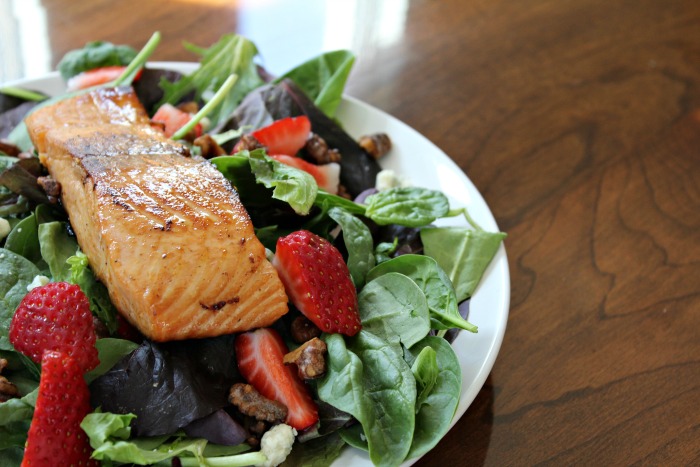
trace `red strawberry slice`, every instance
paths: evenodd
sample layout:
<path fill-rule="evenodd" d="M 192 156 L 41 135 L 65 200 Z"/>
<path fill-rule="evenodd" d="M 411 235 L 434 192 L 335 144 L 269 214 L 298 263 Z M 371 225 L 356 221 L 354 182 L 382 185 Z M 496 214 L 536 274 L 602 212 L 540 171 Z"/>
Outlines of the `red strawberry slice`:
<path fill-rule="evenodd" d="M 89 458 L 92 451 L 86 433 L 79 427 L 83 419 L 91 410 L 89 391 L 83 376 L 83 369 L 77 361 L 61 352 L 45 351 L 42 360 L 42 370 L 36 406 L 28 435 L 22 466 L 99 466 L 98 461 Z"/>
<path fill-rule="evenodd" d="M 270 157 L 277 161 L 304 171 L 313 176 L 319 187 L 332 194 L 337 194 L 340 180 L 340 165 L 336 163 L 330 163 L 322 165 L 316 165 L 308 162 L 298 157 L 294 157 L 285 155 L 271 155 Z"/>
<path fill-rule="evenodd" d="M 126 66 L 107 66 L 86 71 L 72 77 L 67 82 L 67 87 L 68 91 L 73 91 L 81 89 L 84 89 L 113 81 L 120 77 L 126 69 Z M 137 80 L 140 76 L 142 71 L 139 71 L 134 79 Z"/>
<path fill-rule="evenodd" d="M 159 108 L 151 119 L 152 122 L 163 124 L 165 136 L 170 137 L 176 133 L 179 129 L 189 122 L 192 117 L 190 113 L 183 111 L 172 105 L 166 103 Z M 202 135 L 202 128 L 199 122 L 194 129 L 194 136 L 197 137 Z"/>
<path fill-rule="evenodd" d="M 60 351 L 73 358 L 84 372 L 94 369 L 99 363 L 97 350 L 95 346 L 96 336 L 88 299 L 78 286 L 63 282 L 56 282 L 32 289 L 20 303 L 11 321 L 9 335 L 10 341 L 15 348 L 37 363 L 41 362 L 45 350 Z"/>
<path fill-rule="evenodd" d="M 299 431 L 314 425 L 319 419 L 316 406 L 311 397 L 306 386 L 291 368 L 283 364 L 283 358 L 288 350 L 281 337 L 274 329 L 262 328 L 254 331 L 244 333 L 237 336 L 234 343 L 238 367 L 241 374 L 258 392 L 267 398 L 284 404 L 288 410 L 286 423 Z"/>
<path fill-rule="evenodd" d="M 341 254 L 329 241 L 306 230 L 300 230 L 278 239 L 273 263 L 284 285 L 291 302 L 310 320 L 323 331 L 329 333 L 339 333 L 350 336 L 355 335 L 361 328 L 356 290 L 354 286 L 348 269 Z"/>
<path fill-rule="evenodd" d="M 310 120 L 306 116 L 290 117 L 278 120 L 267 126 L 251 133 L 260 143 L 266 147 L 268 154 L 280 154 L 292 156 L 296 155 L 298 151 L 303 148 L 310 134 L 311 128 Z"/>

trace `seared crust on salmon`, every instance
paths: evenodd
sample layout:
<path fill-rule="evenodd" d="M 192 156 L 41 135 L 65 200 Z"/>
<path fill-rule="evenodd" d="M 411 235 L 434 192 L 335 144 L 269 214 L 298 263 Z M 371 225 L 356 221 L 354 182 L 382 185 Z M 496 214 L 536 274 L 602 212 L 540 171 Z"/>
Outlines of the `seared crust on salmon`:
<path fill-rule="evenodd" d="M 42 162 L 62 187 L 62 200 L 80 245 L 97 277 L 107 286 L 111 299 L 120 312 L 146 336 L 157 341 L 217 336 L 270 325 L 287 311 L 287 296 L 274 268 L 266 259 L 264 248 L 256 237 L 249 217 L 231 184 L 205 159 L 188 157 L 187 148 L 170 140 L 150 126 L 148 116 L 130 88 L 96 90 L 38 110 L 28 117 L 26 124 Z"/>

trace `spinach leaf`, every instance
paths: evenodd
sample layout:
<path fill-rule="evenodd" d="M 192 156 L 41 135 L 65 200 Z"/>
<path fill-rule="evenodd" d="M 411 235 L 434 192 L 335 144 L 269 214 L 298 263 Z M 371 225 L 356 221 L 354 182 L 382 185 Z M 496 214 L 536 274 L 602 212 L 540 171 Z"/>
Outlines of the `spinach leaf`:
<path fill-rule="evenodd" d="M 377 465 L 385 466 L 401 464 L 409 451 L 415 425 L 415 411 L 416 391 L 415 380 L 410 368 L 403 358 L 403 352 L 400 345 L 389 343 L 364 330 L 346 342 L 339 334 L 324 335 L 328 350 L 328 372 L 318 385 L 319 398 L 354 416 L 362 425 L 367 437 L 370 459 Z"/>
<path fill-rule="evenodd" d="M 87 256 L 78 250 L 74 255 L 66 259 L 66 263 L 70 266 L 70 275 L 69 282 L 78 285 L 88 298 L 90 303 L 90 309 L 107 327 L 110 333 L 114 333 L 118 326 L 116 309 L 112 303 L 107 289 L 96 277 L 91 269 L 90 270 Z"/>
<path fill-rule="evenodd" d="M 396 224 L 411 227 L 419 227 L 429 224 L 438 218 L 445 216 L 449 211 L 449 203 L 444 194 L 438 191 L 412 187 L 401 187 L 375 193 L 366 198 L 367 205 L 365 215 L 380 225 Z"/>
<path fill-rule="evenodd" d="M 9 333 L 9 326 L 13 315 L 16 308 L 27 293 L 27 287 L 40 272 L 37 266 L 22 256 L 3 248 L 0 249 L 0 340 L 7 337 Z"/>
<path fill-rule="evenodd" d="M 337 107 L 341 102 L 344 87 L 355 59 L 351 51 L 339 50 L 325 53 L 302 64 L 289 71 L 274 82 L 278 82 L 288 77 L 313 100 L 317 107 L 330 117 L 334 116 Z"/>
<path fill-rule="evenodd" d="M 364 215 L 366 210 L 364 206 L 361 205 L 342 197 L 328 193 L 322 190 L 319 190 L 316 197 L 314 204 L 322 209 L 322 210 L 327 211 L 335 207 L 341 208 L 355 215 Z"/>
<path fill-rule="evenodd" d="M 256 150 L 249 153 L 249 162 L 257 182 L 268 188 L 274 188 L 273 198 L 287 202 L 294 210 L 298 214 L 303 216 L 308 214 L 314 202 L 318 189 L 316 182 L 311 175 L 301 170 L 283 164 L 267 156 L 263 150 Z"/>
<path fill-rule="evenodd" d="M 256 182 L 256 178 L 252 171 L 250 162 L 248 157 L 250 153 L 244 151 L 238 154 L 229 156 L 221 156 L 210 159 L 210 161 L 224 176 L 234 187 L 238 193 L 241 201 L 247 209 L 262 207 L 269 205 L 272 198 L 272 191 L 264 186 Z"/>
<path fill-rule="evenodd" d="M 5 243 L 5 248 L 27 259 L 42 269 L 45 265 L 42 260 L 39 241 L 37 220 L 35 214 L 31 214 L 17 223 L 8 236 Z"/>
<path fill-rule="evenodd" d="M 232 34 L 224 34 L 219 41 L 207 49 L 197 47 L 191 44 L 185 45 L 189 50 L 201 56 L 200 67 L 194 72 L 173 83 L 166 80 L 161 80 L 161 86 L 164 91 L 164 96 L 159 105 L 166 103 L 176 104 L 184 97 L 193 91 L 197 99 L 207 99 L 208 95 L 217 91 L 228 77 L 234 74 L 238 76 L 236 83 L 221 104 L 208 115 L 213 125 L 229 117 L 237 106 L 250 91 L 265 84 L 258 74 L 254 58 L 258 53 L 256 46 L 250 41 L 241 36 Z"/>
<path fill-rule="evenodd" d="M 427 336 L 408 351 L 406 357 L 416 377 L 419 394 L 416 405 L 416 426 L 410 450 L 407 458 L 412 458 L 420 456 L 432 449 L 447 432 L 457 407 L 461 391 L 461 369 L 457 357 L 449 343 L 441 338 L 433 336 Z"/>
<path fill-rule="evenodd" d="M 35 390 L 20 398 L 14 398 L 0 404 L 0 426 L 5 426 L 15 422 L 26 421 L 30 421 L 33 415 L 35 405 L 38 394 L 38 389 Z"/>
<path fill-rule="evenodd" d="M 41 255 L 48 266 L 54 280 L 58 282 L 63 281 L 68 281 L 71 276 L 70 266 L 67 262 L 68 258 L 76 254 L 78 247 L 77 241 L 68 234 L 64 223 L 57 221 L 44 223 L 39 225 L 38 230 L 38 238 L 40 246 Z"/>
<path fill-rule="evenodd" d="M 447 276 L 434 259 L 428 256 L 407 254 L 399 256 L 376 266 L 368 273 L 367 280 L 370 281 L 382 275 L 392 272 L 398 272 L 411 278 L 425 294 L 430 312 L 431 325 L 433 329 L 442 330 L 450 329 L 455 327 L 475 332 L 478 328 L 461 317 L 458 309 L 458 305 L 452 284 Z"/>
<path fill-rule="evenodd" d="M 126 45 L 115 45 L 109 42 L 101 41 L 88 42 L 82 49 L 77 49 L 67 52 L 58 64 L 58 69 L 63 79 L 66 80 L 82 72 L 97 68 L 108 66 L 121 66 L 129 64 L 135 57 L 137 53 L 135 49 Z"/>
<path fill-rule="evenodd" d="M 360 289 L 364 284 L 366 275 L 370 269 L 374 266 L 373 242 L 370 230 L 363 222 L 342 208 L 334 207 L 327 214 L 339 224 L 343 232 L 343 237 L 345 245 L 348 251 L 348 257 L 347 264 L 355 286 Z"/>
<path fill-rule="evenodd" d="M 455 288 L 457 298 L 460 302 L 473 294 L 484 272 L 496 253 L 506 234 L 500 232 L 496 233 L 455 227 L 447 227 L 445 228 L 428 228 L 422 229 L 420 234 L 424 247 L 425 254 L 435 259 L 442 269 L 447 273 Z"/>
<path fill-rule="evenodd" d="M 425 295 L 415 282 L 405 275 L 395 272 L 391 272 L 380 276 L 366 284 L 358 296 L 359 311 L 363 329 L 385 340 L 392 342 L 400 342 L 408 348 L 425 337 L 430 332 L 430 322 L 428 305 Z"/>
<path fill-rule="evenodd" d="M 358 423 L 338 431 L 343 440 L 349 445 L 355 448 L 368 452 L 369 448 L 367 443 L 367 439 L 361 424 Z"/>
<path fill-rule="evenodd" d="M 331 433 L 329 435 L 307 441 L 303 443 L 295 442 L 292 452 L 281 465 L 283 467 L 326 467 L 333 463 L 340 455 L 345 443 L 338 433 Z"/>

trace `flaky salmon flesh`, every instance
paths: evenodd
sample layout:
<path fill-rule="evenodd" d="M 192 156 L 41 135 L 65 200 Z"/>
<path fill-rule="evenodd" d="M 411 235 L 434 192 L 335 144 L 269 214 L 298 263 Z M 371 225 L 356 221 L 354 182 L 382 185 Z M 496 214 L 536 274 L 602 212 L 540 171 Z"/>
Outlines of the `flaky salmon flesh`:
<path fill-rule="evenodd" d="M 107 286 L 111 300 L 120 312 L 146 336 L 157 341 L 212 337 L 270 325 L 287 311 L 287 296 L 274 268 L 266 258 L 264 247 L 255 236 L 252 223 L 236 192 L 222 174 L 204 159 L 190 157 L 186 147 L 166 138 L 159 130 L 151 127 L 147 114 L 130 87 L 97 90 L 39 109 L 26 119 L 27 128 L 42 162 L 62 187 L 61 198 L 80 246 L 97 277 Z"/>

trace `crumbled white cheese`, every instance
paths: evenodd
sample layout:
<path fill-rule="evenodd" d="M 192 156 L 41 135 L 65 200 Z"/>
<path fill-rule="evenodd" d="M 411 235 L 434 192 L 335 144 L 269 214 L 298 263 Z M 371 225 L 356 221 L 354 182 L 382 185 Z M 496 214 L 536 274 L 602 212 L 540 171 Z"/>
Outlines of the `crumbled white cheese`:
<path fill-rule="evenodd" d="M 284 424 L 280 424 L 273 427 L 264 434 L 261 440 L 261 451 L 267 458 L 266 462 L 258 465 L 265 467 L 274 467 L 284 462 L 287 457 L 291 452 L 297 431 L 291 426 Z"/>
<path fill-rule="evenodd" d="M 11 229 L 11 227 L 9 223 L 6 219 L 2 218 L 0 218 L 0 240 L 1 240 L 6 237 L 10 233 Z"/>
<path fill-rule="evenodd" d="M 29 285 L 27 285 L 27 291 L 31 291 L 35 288 L 43 286 L 49 283 L 50 281 L 51 280 L 47 277 L 42 275 L 37 275 Z"/>
<path fill-rule="evenodd" d="M 386 169 L 379 172 L 376 177 L 375 188 L 379 191 L 384 191 L 393 188 L 402 187 L 406 187 L 411 186 L 410 180 L 403 176 L 397 174 L 392 170 Z"/>

